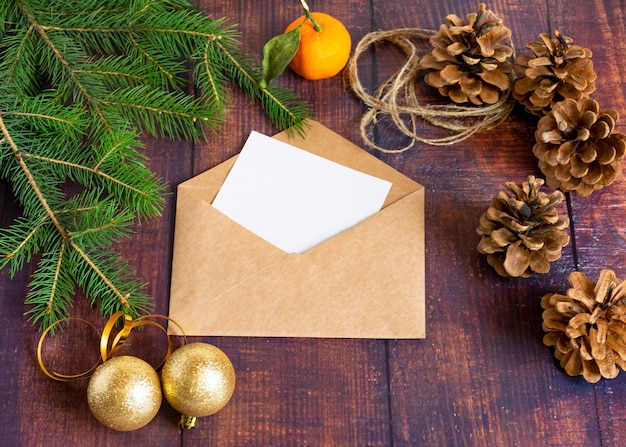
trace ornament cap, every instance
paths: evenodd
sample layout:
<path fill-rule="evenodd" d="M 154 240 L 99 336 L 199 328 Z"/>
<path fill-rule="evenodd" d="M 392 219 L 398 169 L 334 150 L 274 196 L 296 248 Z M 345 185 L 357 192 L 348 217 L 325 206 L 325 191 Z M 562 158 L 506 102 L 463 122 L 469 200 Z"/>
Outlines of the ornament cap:
<path fill-rule="evenodd" d="M 185 414 L 181 415 L 180 422 L 179 421 L 180 427 L 184 430 L 189 430 L 196 426 L 197 417 L 185 415 L 183 415 Z"/>
<path fill-rule="evenodd" d="M 197 342 L 184 345 L 173 352 L 166 362 L 161 372 L 161 379 L 164 396 L 171 406 L 182 414 L 197 417 L 202 417 L 211 415 L 222 409 L 229 401 L 234 391 L 236 378 L 232 363 L 225 353 L 215 346 L 205 343 Z"/>

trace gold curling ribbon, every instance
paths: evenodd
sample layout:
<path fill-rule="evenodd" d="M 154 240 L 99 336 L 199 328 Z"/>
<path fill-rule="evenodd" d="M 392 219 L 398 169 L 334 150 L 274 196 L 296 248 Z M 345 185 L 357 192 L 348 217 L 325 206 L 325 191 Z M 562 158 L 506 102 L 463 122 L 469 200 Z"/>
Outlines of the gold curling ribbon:
<path fill-rule="evenodd" d="M 89 325 L 97 331 L 99 331 L 94 325 L 83 319 L 75 318 L 66 318 L 59 320 L 54 323 L 43 332 L 39 340 L 37 352 L 37 359 L 41 370 L 49 377 L 58 381 L 67 381 L 85 378 L 89 378 L 93 372 L 101 363 L 106 361 L 115 355 L 123 345 L 133 329 L 145 325 L 156 327 L 165 333 L 167 337 L 168 343 L 167 351 L 163 360 L 156 369 L 162 366 L 169 357 L 172 351 L 171 339 L 163 325 L 150 319 L 155 318 L 165 319 L 174 324 L 179 328 L 184 339 L 184 344 L 187 344 L 187 338 L 183 329 L 176 321 L 164 315 L 156 314 L 150 314 L 139 317 L 133 320 L 131 316 L 121 311 L 112 315 L 106 323 L 101 335 L 100 342 L 100 357 L 94 366 L 88 370 L 78 374 L 64 374 L 53 371 L 49 371 L 44 362 L 42 352 L 43 343 L 49 332 L 57 325 L 61 323 L 74 320 L 83 322 Z M 113 329 L 122 317 L 124 322 L 123 327 L 112 337 Z"/>
<path fill-rule="evenodd" d="M 39 339 L 37 351 L 37 358 L 40 368 L 46 376 L 58 381 L 69 381 L 89 377 L 92 372 L 100 365 L 100 359 L 87 371 L 77 374 L 64 374 L 53 371 L 49 371 L 45 366 L 43 360 L 42 349 L 44 340 L 50 331 L 59 324 L 69 321 L 80 321 L 85 323 L 92 327 L 97 332 L 99 331 L 94 325 L 85 320 L 77 318 L 65 318 L 55 322 L 44 331 Z"/>

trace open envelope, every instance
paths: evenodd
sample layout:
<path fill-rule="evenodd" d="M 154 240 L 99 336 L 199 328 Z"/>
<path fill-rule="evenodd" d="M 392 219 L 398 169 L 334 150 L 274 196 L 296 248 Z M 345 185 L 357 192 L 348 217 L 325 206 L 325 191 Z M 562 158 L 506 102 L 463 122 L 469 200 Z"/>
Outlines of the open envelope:
<path fill-rule="evenodd" d="M 178 186 L 169 316 L 181 326 L 187 335 L 313 337 L 342 338 L 425 338 L 424 273 L 424 188 L 342 137 L 313 120 L 303 138 L 283 132 L 273 137 L 348 167 L 392 182 L 392 187 L 381 211 L 302 254 L 286 253 L 242 227 L 215 209 L 211 204 L 235 161 L 234 157 Z M 169 325 L 171 334 L 181 334 L 175 325 Z"/>

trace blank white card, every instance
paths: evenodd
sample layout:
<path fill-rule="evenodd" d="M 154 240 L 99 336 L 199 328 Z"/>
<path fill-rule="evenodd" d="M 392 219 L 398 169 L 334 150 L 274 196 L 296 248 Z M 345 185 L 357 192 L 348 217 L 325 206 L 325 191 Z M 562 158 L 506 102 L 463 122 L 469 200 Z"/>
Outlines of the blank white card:
<path fill-rule="evenodd" d="M 381 210 L 392 183 L 344 166 L 254 131 L 250 135 L 212 204 L 218 210 L 236 222 L 287 253 L 302 253 Z"/>

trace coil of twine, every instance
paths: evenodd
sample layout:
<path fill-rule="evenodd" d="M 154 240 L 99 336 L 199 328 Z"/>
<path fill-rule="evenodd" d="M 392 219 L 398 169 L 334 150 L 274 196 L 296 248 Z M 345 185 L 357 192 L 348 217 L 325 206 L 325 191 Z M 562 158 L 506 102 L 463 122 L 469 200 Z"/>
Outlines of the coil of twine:
<path fill-rule="evenodd" d="M 369 108 L 362 117 L 360 125 L 361 135 L 366 145 L 385 153 L 400 153 L 411 149 L 417 141 L 432 145 L 442 146 L 455 144 L 478 132 L 492 129 L 507 118 L 514 106 L 515 102 L 510 93 L 510 89 L 504 92 L 498 102 L 484 106 L 466 106 L 455 104 L 434 105 L 420 103 L 416 89 L 418 77 L 422 70 L 420 65 L 421 55 L 418 48 L 419 42 L 428 41 L 437 31 L 415 28 L 403 28 L 393 30 L 372 32 L 363 37 L 358 43 L 348 65 L 347 75 L 349 85 L 355 95 Z M 368 93 L 359 78 L 358 65 L 359 59 L 372 44 L 389 43 L 400 49 L 406 57 L 403 65 L 372 94 Z M 384 148 L 375 143 L 372 130 L 380 121 L 382 116 L 389 117 L 400 132 L 412 140 L 405 146 L 397 149 Z M 425 121 L 435 126 L 449 131 L 445 137 L 429 138 L 420 135 L 420 121 Z"/>

